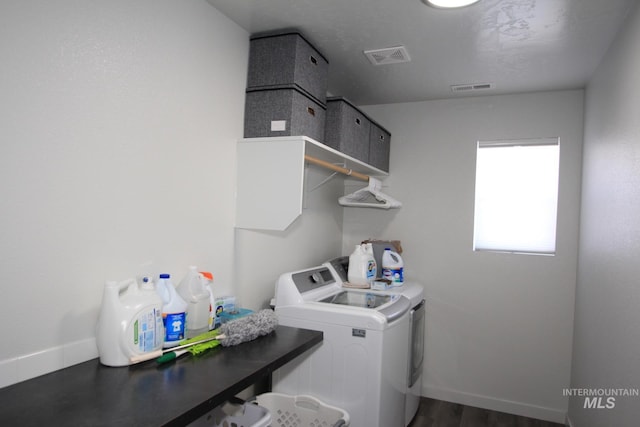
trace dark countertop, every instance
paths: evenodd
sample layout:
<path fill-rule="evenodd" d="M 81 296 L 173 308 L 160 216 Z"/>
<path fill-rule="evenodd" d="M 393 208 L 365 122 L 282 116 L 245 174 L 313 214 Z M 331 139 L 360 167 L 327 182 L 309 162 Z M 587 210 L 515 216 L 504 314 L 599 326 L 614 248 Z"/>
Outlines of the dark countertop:
<path fill-rule="evenodd" d="M 0 424 L 8 426 L 139 426 L 184 425 L 198 418 L 322 341 L 322 332 L 279 326 L 272 334 L 232 347 L 218 347 L 198 356 L 185 355 L 174 362 L 158 366 L 154 360 L 127 367 L 116 368 L 103 366 L 95 359 L 0 389 Z"/>

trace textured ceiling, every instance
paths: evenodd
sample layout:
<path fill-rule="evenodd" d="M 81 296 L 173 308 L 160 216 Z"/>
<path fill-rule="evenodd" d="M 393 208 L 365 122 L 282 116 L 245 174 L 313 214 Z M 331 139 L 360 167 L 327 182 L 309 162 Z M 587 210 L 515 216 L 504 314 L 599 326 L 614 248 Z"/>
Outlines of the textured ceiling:
<path fill-rule="evenodd" d="M 206 0 L 251 34 L 285 28 L 299 29 L 329 59 L 329 93 L 344 96 L 359 105 L 406 102 L 455 97 L 580 88 L 584 87 L 623 23 L 628 11 L 637 0 L 482 0 L 474 5 L 456 10 L 444 10 L 426 6 L 419 0 Z M 411 58 L 410 62 L 374 66 L 364 54 L 365 50 L 386 48 L 404 46 Z M 491 82 L 493 89 L 474 92 L 452 92 L 450 85 Z"/>

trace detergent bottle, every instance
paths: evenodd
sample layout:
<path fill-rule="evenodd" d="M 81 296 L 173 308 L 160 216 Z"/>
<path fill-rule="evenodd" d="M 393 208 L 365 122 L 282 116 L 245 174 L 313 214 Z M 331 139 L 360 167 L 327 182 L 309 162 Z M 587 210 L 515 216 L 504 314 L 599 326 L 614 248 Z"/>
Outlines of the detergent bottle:
<path fill-rule="evenodd" d="M 208 293 L 209 301 L 208 327 L 209 331 L 215 329 L 216 325 L 216 306 L 215 299 L 212 286 L 214 279 L 212 272 L 200 272 L 200 278 L 203 286 Z"/>
<path fill-rule="evenodd" d="M 349 256 L 348 280 L 350 284 L 358 286 L 370 286 L 376 278 L 377 271 L 377 267 L 375 259 L 373 255 L 373 250 L 370 244 L 361 244 L 355 246 L 355 251 Z"/>
<path fill-rule="evenodd" d="M 187 314 L 186 337 L 190 338 L 208 331 L 209 327 L 210 297 L 201 280 L 201 276 L 196 266 L 190 266 L 187 275 L 182 279 L 177 288 L 177 291 L 180 296 L 187 304 Z"/>
<path fill-rule="evenodd" d="M 362 243 L 361 245 L 364 251 L 369 257 L 373 259 L 376 264 L 376 270 L 378 269 L 377 261 L 375 261 L 375 256 L 373 247 L 372 243 Z M 378 277 L 377 276 L 378 271 L 374 271 L 374 277 Z"/>
<path fill-rule="evenodd" d="M 400 255 L 396 252 L 391 250 L 391 248 L 385 248 L 382 258 L 382 277 L 391 281 L 391 286 L 402 286 L 404 282 L 403 271 L 404 264 Z"/>
<path fill-rule="evenodd" d="M 129 279 L 122 282 L 109 281 L 105 283 L 101 308 L 96 329 L 96 340 L 100 361 L 104 366 L 126 366 L 131 364 L 130 358 L 139 355 L 161 349 L 163 341 L 162 301 L 155 291 L 153 283 L 149 278 L 145 277 L 141 286 L 133 279 Z"/>
<path fill-rule="evenodd" d="M 173 347 L 179 344 L 185 337 L 187 325 L 187 303 L 180 297 L 170 279 L 170 274 L 160 274 L 156 289 L 158 294 L 162 300 L 162 316 L 164 327 L 164 339 L 163 348 Z"/>

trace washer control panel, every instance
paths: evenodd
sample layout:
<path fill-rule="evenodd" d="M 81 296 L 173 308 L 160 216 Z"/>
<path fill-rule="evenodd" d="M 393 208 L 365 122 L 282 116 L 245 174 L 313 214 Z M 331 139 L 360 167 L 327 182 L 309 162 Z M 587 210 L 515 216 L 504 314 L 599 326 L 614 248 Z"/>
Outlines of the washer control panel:
<path fill-rule="evenodd" d="M 336 282 L 330 270 L 326 267 L 318 267 L 313 269 L 298 272 L 291 275 L 293 281 L 300 294 L 316 289 L 320 287 L 333 284 Z"/>

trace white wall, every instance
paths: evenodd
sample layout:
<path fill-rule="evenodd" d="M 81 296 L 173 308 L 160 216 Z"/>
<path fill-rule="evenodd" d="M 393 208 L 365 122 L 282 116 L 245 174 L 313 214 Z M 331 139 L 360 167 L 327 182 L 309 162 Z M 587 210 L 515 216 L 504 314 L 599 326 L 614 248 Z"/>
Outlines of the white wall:
<path fill-rule="evenodd" d="M 236 257 L 237 281 L 242 287 L 240 291 L 242 305 L 254 308 L 267 307 L 274 294 L 276 279 L 283 273 L 311 267 L 341 255 L 343 212 L 337 201 L 344 188 L 344 179 L 339 175 L 322 184 L 331 174 L 327 170 L 308 165 L 305 171 L 305 189 L 303 203 L 303 213 L 284 232 L 236 229 Z"/>
<path fill-rule="evenodd" d="M 3 294 L 0 304 L 0 324 L 15 326 L 4 330 L 5 344 L 0 350 L 0 386 L 96 356 L 92 339 L 105 279 L 121 279 L 146 272 L 171 272 L 178 281 L 190 263 L 213 271 L 221 285 L 233 282 L 233 193 L 235 142 L 242 130 L 245 77 L 238 70 L 246 69 L 249 35 L 203 1 L 82 2 L 62 1 L 3 2 L 0 8 L 0 50 L 4 62 L 0 91 L 3 95 L 0 117 L 0 174 L 2 182 L 1 267 Z"/>
<path fill-rule="evenodd" d="M 424 283 L 427 298 L 426 359 L 424 370 L 423 394 L 430 397 L 563 422 L 568 400 L 562 396 L 562 389 L 569 385 L 574 297 L 577 257 L 583 91 L 559 92 L 447 100 L 389 105 L 368 106 L 363 109 L 392 132 L 391 173 L 382 190 L 405 204 L 397 211 L 345 209 L 343 250 L 348 253 L 354 243 L 368 237 L 399 239 L 403 242 L 406 278 Z M 480 140 L 560 136 L 561 154 L 557 255 L 553 257 L 472 252 L 476 140 Z"/>
<path fill-rule="evenodd" d="M 578 280 L 576 299 L 575 328 L 571 386 L 577 388 L 597 389 L 640 388 L 640 262 L 640 121 L 640 89 L 638 77 L 640 73 L 640 6 L 636 5 L 587 88 L 586 95 L 581 233 Z M 637 425 L 640 414 L 640 401 L 638 397 L 617 397 L 613 409 L 584 409 L 585 397 L 573 397 L 570 402 L 569 417 L 574 427 Z"/>
<path fill-rule="evenodd" d="M 341 190 L 332 183 L 308 196 L 308 218 L 296 222 L 285 232 L 274 236 L 234 230 L 235 144 L 242 136 L 249 35 L 203 0 L 174 1 L 160 0 L 86 2 L 70 0 L 55 1 L 1 2 L 0 7 L 0 55 L 2 59 L 0 118 L 0 178 L 3 184 L 0 190 L 0 275 L 3 284 L 0 311 L 4 345 L 0 346 L 0 387 L 96 357 L 94 332 L 105 279 L 119 280 L 145 273 L 170 272 L 178 282 L 191 263 L 214 273 L 218 292 L 237 294 L 246 307 L 257 309 L 264 305 L 278 273 L 339 252 L 341 241 L 341 220 L 320 202 L 332 191 L 337 198 Z M 312 223 L 316 216 L 322 216 L 321 228 Z M 259 273 L 268 264 L 268 277 Z M 253 280 L 258 281 L 259 293 L 255 294 Z"/>
<path fill-rule="evenodd" d="M 351 250 L 354 243 L 368 237 L 403 239 L 408 278 L 423 281 L 429 302 L 424 395 L 559 421 L 568 404 L 561 391 L 569 382 L 577 241 L 583 93 L 579 91 L 465 99 L 367 107 L 367 111 L 394 133 L 390 176 L 383 190 L 404 202 L 403 209 L 395 211 L 344 209 L 344 237 L 341 241 L 342 211 L 333 201 L 342 189 L 339 178 L 305 195 L 305 213 L 282 233 L 234 229 L 235 140 L 241 138 L 248 34 L 203 1 L 118 1 L 92 3 L 70 0 L 42 1 L 0 3 L 0 53 L 3 59 L 0 112 L 0 198 L 0 274 L 3 281 L 0 314 L 6 344 L 0 347 L 0 387 L 95 357 L 94 331 L 104 280 L 168 271 L 178 279 L 192 262 L 214 272 L 219 292 L 235 293 L 246 307 L 257 309 L 268 303 L 278 273 L 306 267 Z M 640 318 L 637 313 L 638 201 L 637 87 L 639 14 L 637 7 L 629 26 L 588 89 L 582 240 L 572 387 L 637 387 L 640 377 L 636 358 Z M 552 258 L 471 252 L 475 140 L 560 135 L 562 163 L 557 256 Z M 571 416 L 577 425 L 620 425 L 639 416 L 637 408 L 620 400 L 617 411 L 582 411 L 580 399 L 572 401 Z M 307 189 L 321 181 L 327 173 L 309 168 Z"/>

